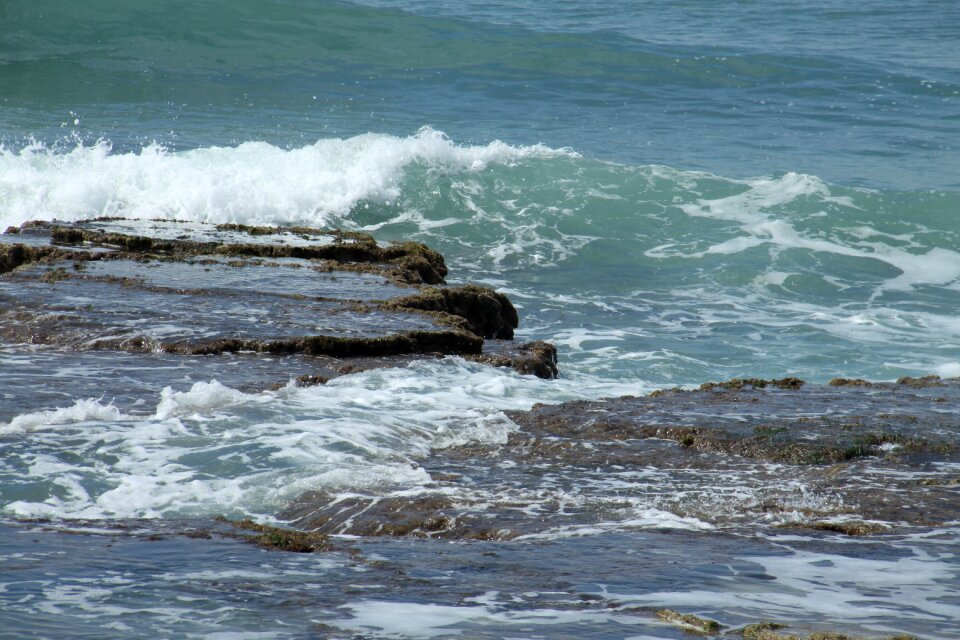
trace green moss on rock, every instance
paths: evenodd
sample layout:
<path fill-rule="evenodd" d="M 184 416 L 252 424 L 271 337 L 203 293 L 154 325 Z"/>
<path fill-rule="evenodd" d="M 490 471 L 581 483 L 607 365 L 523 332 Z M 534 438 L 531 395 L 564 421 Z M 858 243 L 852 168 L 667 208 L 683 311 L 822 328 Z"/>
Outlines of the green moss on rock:
<path fill-rule="evenodd" d="M 780 633 L 779 629 L 785 629 L 789 625 L 773 622 L 764 622 L 748 625 L 738 631 L 745 640 L 804 640 L 804 635 Z M 864 638 L 831 631 L 815 631 L 806 636 L 805 640 L 864 640 Z M 917 640 L 914 636 L 907 635 L 896 635 L 885 640 Z"/>
<path fill-rule="evenodd" d="M 219 515 L 215 520 L 231 525 L 235 528 L 256 533 L 257 535 L 246 537 L 249 541 L 261 547 L 299 553 L 308 553 L 333 550 L 333 546 L 326 535 L 314 532 L 301 532 L 257 523 L 249 519 L 234 521 Z"/>
<path fill-rule="evenodd" d="M 683 614 L 670 609 L 661 609 L 656 612 L 656 616 L 660 619 L 669 622 L 698 633 L 712 635 L 719 633 L 721 626 L 718 622 L 700 617 L 690 614 Z"/>
<path fill-rule="evenodd" d="M 838 377 L 830 380 L 828 384 L 835 387 L 871 387 L 876 386 L 871 382 L 860 378 L 852 379 Z"/>
<path fill-rule="evenodd" d="M 707 391 L 717 389 L 739 391 L 746 388 L 763 389 L 769 386 L 781 389 L 799 389 L 806 383 L 803 380 L 795 377 L 788 377 L 780 379 L 771 379 L 769 380 L 757 378 L 738 378 L 732 379 L 726 382 L 709 382 L 701 384 L 700 391 Z"/>
<path fill-rule="evenodd" d="M 940 387 L 945 386 L 940 376 L 936 375 L 927 375 L 929 376 L 917 377 L 904 376 L 898 379 L 896 384 L 917 388 Z"/>
<path fill-rule="evenodd" d="M 787 628 L 789 625 L 773 622 L 762 622 L 748 625 L 741 630 L 741 634 L 745 640 L 784 640 L 791 637 L 776 633 L 779 629 Z"/>

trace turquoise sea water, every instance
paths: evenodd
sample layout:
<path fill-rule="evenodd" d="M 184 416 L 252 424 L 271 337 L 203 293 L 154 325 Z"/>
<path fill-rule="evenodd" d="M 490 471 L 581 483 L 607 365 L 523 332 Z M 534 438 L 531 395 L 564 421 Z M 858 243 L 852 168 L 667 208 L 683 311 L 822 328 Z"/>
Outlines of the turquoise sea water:
<path fill-rule="evenodd" d="M 550 340 L 559 347 L 562 380 L 545 383 L 454 361 L 340 380 L 335 391 L 240 400 L 217 387 L 173 389 L 185 407 L 193 396 L 211 397 L 216 419 L 251 431 L 251 450 L 279 448 L 255 402 L 274 420 L 322 430 L 345 414 L 384 431 L 354 475 L 332 477 L 329 464 L 275 464 L 270 482 L 294 482 L 296 489 L 370 487 L 397 471 L 380 458 L 416 460 L 437 425 L 498 425 L 498 410 L 582 397 L 592 398 L 740 376 L 797 376 L 820 383 L 837 376 L 890 380 L 904 375 L 960 373 L 960 4 L 942 0 L 674 2 L 507 2 L 249 0 L 140 3 L 7 0 L 0 5 L 0 229 L 35 218 L 72 220 L 102 215 L 284 225 L 334 226 L 369 231 L 379 240 L 415 238 L 443 252 L 451 269 L 449 282 L 483 282 L 506 292 L 521 310 L 520 338 Z M 84 425 L 70 446 L 95 448 L 105 433 L 118 436 L 110 464 L 72 455 L 45 431 L 19 433 L 0 411 L 0 511 L 3 518 L 202 518 L 222 512 L 270 517 L 294 492 L 258 489 L 265 468 L 254 465 L 217 478 L 214 446 L 200 438 L 188 464 L 155 409 L 171 398 L 159 389 L 144 392 L 144 416 L 103 410 L 111 396 L 108 376 L 99 400 L 79 396 L 43 409 Z M 62 584 L 0 594 L 31 595 L 52 629 L 77 610 L 138 629 L 110 607 L 98 609 Z M 4 345 L 3 367 L 46 358 Z M 160 616 L 138 631 L 112 627 L 119 636 L 156 633 Z M 190 631 L 188 614 L 176 635 L 213 633 L 206 621 Z M 440 403 L 450 415 L 425 417 L 424 408 Z M 318 436 L 317 451 L 336 450 L 336 440 Z M 249 624 L 223 614 L 240 638 Z M 369 412 L 350 403 L 374 395 Z M 40 424 L 40 411 L 15 424 Z M 274 628 L 258 629 L 266 637 L 285 637 Z"/>
<path fill-rule="evenodd" d="M 672 384 L 740 374 L 794 373 L 815 379 L 852 375 L 886 379 L 917 372 L 960 372 L 955 321 L 960 256 L 957 232 L 960 68 L 955 55 L 960 8 L 944 2 L 869 3 L 852 10 L 844 3 L 741 3 L 721 10 L 710 3 L 603 3 L 524 3 L 520 8 L 492 3 L 417 2 L 405 7 L 310 2 L 168 3 L 135 10 L 103 0 L 92 5 L 4 3 L 0 91 L 0 223 L 96 215 L 177 216 L 213 221 L 330 224 L 373 230 L 380 239 L 413 237 L 437 246 L 455 266 L 453 279 L 485 280 L 516 292 L 524 307 L 527 334 L 570 341 L 569 364 L 591 360 L 586 351 L 611 350 L 624 359 L 610 374 Z"/>

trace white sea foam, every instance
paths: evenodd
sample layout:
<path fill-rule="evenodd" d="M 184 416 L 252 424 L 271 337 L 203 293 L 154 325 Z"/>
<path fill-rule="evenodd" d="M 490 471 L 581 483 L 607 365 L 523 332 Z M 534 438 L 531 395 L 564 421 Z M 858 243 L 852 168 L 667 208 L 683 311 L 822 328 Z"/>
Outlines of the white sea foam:
<path fill-rule="evenodd" d="M 544 540 L 597 535 L 614 531 L 620 531 L 626 529 L 673 529 L 699 531 L 712 530 L 715 526 L 693 517 L 683 517 L 669 512 L 654 508 L 641 509 L 626 520 L 603 522 L 587 525 L 574 525 L 558 527 L 541 532 L 520 536 L 516 540 Z"/>
<path fill-rule="evenodd" d="M 401 193 L 404 168 L 416 163 L 443 172 L 479 172 L 491 163 L 508 164 L 529 157 L 569 154 L 542 146 L 516 147 L 497 141 L 481 146 L 457 145 L 439 131 L 425 127 L 413 136 L 401 137 L 370 133 L 347 139 L 324 139 L 302 148 L 282 149 L 263 142 L 247 142 L 235 147 L 210 147 L 176 153 L 153 143 L 138 152 L 114 153 L 106 141 L 90 145 L 78 144 L 67 152 L 52 151 L 39 142 L 16 152 L 0 147 L 0 227 L 19 224 L 29 219 L 54 219 L 71 220 L 100 216 L 119 216 L 137 218 L 171 217 L 202 222 L 266 224 L 304 223 L 316 226 L 336 226 L 360 201 L 393 202 Z"/>
<path fill-rule="evenodd" d="M 762 224 L 769 220 L 767 211 L 782 206 L 802 197 L 818 196 L 822 199 L 830 197 L 829 188 L 824 182 L 813 176 L 794 173 L 788 173 L 780 178 L 761 178 L 740 182 L 749 188 L 737 195 L 714 199 L 701 200 L 697 203 L 684 204 L 680 207 L 687 215 L 733 221 L 744 224 Z M 850 199 L 833 199 L 839 203 L 848 206 L 854 206 Z"/>
<path fill-rule="evenodd" d="M 418 362 L 406 368 L 373 370 L 338 378 L 325 385 L 248 394 L 213 381 L 196 383 L 186 390 L 163 389 L 153 401 L 157 409 L 152 414 L 128 415 L 94 401 L 83 401 L 70 409 L 17 416 L 12 423 L 24 442 L 0 459 L 0 478 L 11 487 L 24 482 L 46 487 L 44 495 L 13 500 L 2 507 L 4 513 L 24 517 L 127 518 L 208 515 L 219 513 L 250 514 L 269 518 L 291 499 L 309 490 L 343 491 L 418 487 L 430 483 L 430 476 L 416 461 L 434 449 L 473 442 L 502 443 L 516 426 L 501 412 L 507 409 L 525 409 L 548 396 L 560 400 L 602 395 L 611 385 L 591 378 L 547 381 L 452 358 L 442 362 Z M 41 426 L 64 420 L 85 420 L 67 452 L 57 432 Z M 633 384 L 633 392 L 648 391 Z"/>
<path fill-rule="evenodd" d="M 783 554 L 753 554 L 739 559 L 757 566 L 758 571 L 773 578 L 759 587 L 730 592 L 697 590 L 663 591 L 632 595 L 605 592 L 601 595 L 626 603 L 686 609 L 708 608 L 734 612 L 747 617 L 775 618 L 787 620 L 820 617 L 868 625 L 892 617 L 901 621 L 914 620 L 944 622 L 959 619 L 960 608 L 949 601 L 950 585 L 956 576 L 949 563 L 944 563 L 940 553 L 933 553 L 909 541 L 892 543 L 899 550 L 888 557 L 880 559 L 835 553 L 822 553 L 798 550 Z M 775 539 L 780 545 L 789 545 L 788 536 L 778 535 Z M 850 540 L 852 546 L 860 543 Z"/>
<path fill-rule="evenodd" d="M 164 388 L 161 392 L 161 398 L 156 410 L 155 419 L 162 420 L 181 415 L 196 414 L 239 403 L 258 397 L 242 393 L 234 389 L 229 388 L 214 380 L 210 382 L 197 382 L 187 392 L 174 392 L 171 387 Z"/>
<path fill-rule="evenodd" d="M 735 222 L 739 224 L 742 234 L 713 244 L 703 251 L 685 252 L 670 244 L 657 247 L 646 252 L 649 257 L 671 257 L 700 258 L 712 254 L 736 254 L 755 247 L 768 246 L 776 250 L 799 249 L 883 262 L 897 269 L 901 274 L 887 280 L 878 290 L 905 290 L 920 284 L 949 285 L 960 280 L 960 253 L 947 249 L 936 247 L 915 253 L 880 241 L 870 242 L 869 238 L 880 237 L 911 242 L 912 236 L 886 234 L 866 226 L 855 227 L 848 230 L 856 242 L 844 242 L 801 232 L 787 219 L 778 214 L 779 209 L 802 199 L 813 200 L 821 206 L 831 205 L 848 209 L 858 209 L 849 197 L 831 195 L 829 186 L 818 178 L 804 174 L 788 173 L 779 178 L 761 178 L 739 182 L 748 188 L 738 194 L 714 199 L 701 199 L 694 203 L 681 204 L 679 208 L 690 216 Z"/>
<path fill-rule="evenodd" d="M 350 619 L 337 619 L 324 621 L 343 629 L 391 637 L 420 638 L 449 637 L 456 634 L 457 626 L 520 626 L 524 628 L 579 623 L 596 625 L 614 621 L 621 625 L 640 625 L 644 622 L 636 617 L 593 611 L 575 611 L 551 609 L 527 609 L 514 611 L 491 604 L 472 606 L 458 606 L 373 600 L 363 600 L 342 606 L 341 609 L 350 613 Z"/>
<path fill-rule="evenodd" d="M 111 404 L 104 404 L 98 399 L 77 400 L 73 405 L 69 407 L 19 415 L 15 417 L 7 424 L 0 423 L 0 435 L 28 432 L 51 428 L 60 425 L 81 423 L 93 421 L 112 421 L 119 420 L 123 417 L 120 411 Z"/>
<path fill-rule="evenodd" d="M 941 341 L 946 336 L 960 336 L 960 320 L 951 316 L 925 311 L 875 305 L 865 310 L 862 302 L 851 309 L 841 306 L 830 307 L 807 302 L 746 296 L 742 300 L 729 302 L 729 306 L 735 306 L 742 322 L 753 322 L 760 326 L 784 328 L 800 324 L 813 326 L 835 337 L 861 344 L 909 344 L 922 348 L 933 340 Z M 919 371 L 927 372 L 942 366 L 949 377 L 949 363 L 944 365 L 941 358 L 932 362 L 902 362 L 898 366 L 915 368 Z M 719 324 L 729 321 L 729 316 L 704 308 L 701 312 L 705 321 Z"/>
<path fill-rule="evenodd" d="M 934 371 L 936 374 L 946 378 L 960 377 L 960 362 L 947 362 L 935 367 Z"/>
<path fill-rule="evenodd" d="M 582 351 L 584 342 L 599 342 L 622 341 L 627 334 L 625 331 L 616 329 L 592 329 L 580 328 L 572 328 L 556 332 L 551 338 L 551 342 L 558 346 L 563 346 L 576 351 Z"/>

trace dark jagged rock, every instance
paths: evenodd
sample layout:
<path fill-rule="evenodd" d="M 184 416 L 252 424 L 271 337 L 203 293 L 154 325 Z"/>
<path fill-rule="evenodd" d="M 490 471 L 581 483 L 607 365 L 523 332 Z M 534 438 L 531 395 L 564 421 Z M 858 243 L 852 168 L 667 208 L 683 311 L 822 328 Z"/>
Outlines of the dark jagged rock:
<path fill-rule="evenodd" d="M 861 379 L 833 378 L 827 383 L 831 386 L 849 386 L 870 387 L 874 385 L 871 382 Z"/>
<path fill-rule="evenodd" d="M 754 378 L 741 379 L 737 378 L 724 382 L 710 382 L 704 383 L 700 386 L 700 390 L 707 391 L 718 389 L 739 391 L 746 388 L 763 389 L 769 386 L 781 389 L 800 389 L 806 382 L 796 377 L 788 377 L 781 379 L 773 379 L 769 380 Z"/>
<path fill-rule="evenodd" d="M 538 341 L 516 345 L 510 342 L 499 341 L 495 343 L 485 342 L 486 347 L 483 354 L 466 356 L 470 360 L 494 366 L 512 368 L 522 374 L 531 374 L 544 379 L 552 379 L 558 376 L 557 352 L 555 345 L 542 341 Z"/>
<path fill-rule="evenodd" d="M 936 375 L 928 375 L 930 376 L 916 377 L 904 376 L 897 380 L 897 385 L 903 385 L 916 388 L 941 387 L 945 385 L 940 376 Z"/>
<path fill-rule="evenodd" d="M 24 265 L 35 263 L 47 263 L 80 260 L 93 260 L 99 257 L 84 253 L 65 250 L 54 247 L 35 247 L 19 244 L 0 245 L 0 274 L 12 271 Z"/>
<path fill-rule="evenodd" d="M 460 287 L 436 288 L 425 288 L 417 294 L 393 300 L 385 304 L 386 308 L 395 309 L 401 308 L 418 310 L 446 316 L 455 316 L 465 319 L 469 330 L 481 337 L 495 339 L 512 339 L 514 330 L 518 325 L 518 313 L 506 296 L 489 288 L 473 285 L 467 285 Z"/>
<path fill-rule="evenodd" d="M 286 340 L 267 340 L 227 338 L 199 344 L 173 344 L 159 343 L 152 346 L 141 344 L 141 348 L 191 355 L 213 355 L 232 352 L 250 352 L 276 354 L 289 354 L 324 355 L 342 358 L 378 357 L 419 353 L 462 354 L 480 353 L 484 341 L 471 333 L 460 331 L 409 331 L 399 334 L 370 338 L 350 338 L 334 336 L 311 336 Z M 100 342 L 97 347 L 117 348 L 124 345 Z"/>
<path fill-rule="evenodd" d="M 827 521 L 801 522 L 781 525 L 785 528 L 806 529 L 836 533 L 840 533 L 849 536 L 863 536 L 889 532 L 891 528 L 885 525 L 874 523 L 869 523 L 857 520 L 840 522 Z"/>

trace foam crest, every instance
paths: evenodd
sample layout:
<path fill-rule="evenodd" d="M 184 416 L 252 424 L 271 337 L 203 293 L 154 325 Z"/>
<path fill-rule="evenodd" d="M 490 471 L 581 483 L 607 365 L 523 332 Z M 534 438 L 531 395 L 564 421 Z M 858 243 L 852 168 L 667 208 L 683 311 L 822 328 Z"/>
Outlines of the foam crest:
<path fill-rule="evenodd" d="M 161 392 L 161 398 L 156 410 L 155 419 L 163 420 L 176 416 L 195 414 L 201 413 L 235 404 L 241 403 L 253 397 L 225 386 L 214 380 L 208 383 L 204 382 L 197 382 L 187 392 L 174 392 L 171 387 L 165 387 Z"/>
<path fill-rule="evenodd" d="M 508 164 L 529 157 L 568 154 L 542 146 L 516 147 L 497 141 L 478 146 L 459 146 L 442 133 L 426 126 L 413 136 L 401 137 L 370 133 L 346 139 L 323 139 L 302 148 L 283 149 L 264 142 L 246 142 L 235 147 L 209 147 L 176 153 L 154 143 L 137 152 L 114 153 L 106 140 L 90 145 L 79 143 L 64 153 L 36 142 L 18 151 L 0 148 L 0 225 L 17 225 L 31 219 L 73 220 L 99 216 L 118 216 L 149 219 L 161 217 L 216 223 L 335 225 L 362 201 L 391 203 L 401 195 L 404 169 L 414 163 L 445 172 L 478 172 L 493 163 Z"/>
<path fill-rule="evenodd" d="M 121 412 L 111 404 L 104 404 L 98 399 L 77 400 L 73 405 L 69 407 L 24 414 L 16 416 L 7 424 L 0 423 L 0 435 L 32 432 L 61 425 L 82 423 L 96 421 L 115 421 L 123 418 Z"/>
<path fill-rule="evenodd" d="M 960 362 L 948 362 L 940 365 L 935 368 L 935 372 L 936 374 L 946 378 L 960 377 Z"/>

